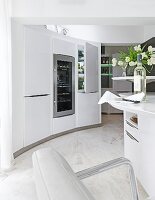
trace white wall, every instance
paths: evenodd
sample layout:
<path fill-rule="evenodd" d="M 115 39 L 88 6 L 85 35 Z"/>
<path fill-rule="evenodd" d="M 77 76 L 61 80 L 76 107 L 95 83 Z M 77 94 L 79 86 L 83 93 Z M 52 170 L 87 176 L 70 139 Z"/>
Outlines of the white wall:
<path fill-rule="evenodd" d="M 18 23 L 15 23 L 12 19 L 12 119 L 13 139 L 13 152 L 17 151 L 18 150 L 23 146 L 24 138 L 24 114 L 23 116 L 24 110 L 24 96 L 23 92 L 24 84 L 24 26 Z"/>
<path fill-rule="evenodd" d="M 155 25 L 153 26 L 145 26 L 144 29 L 144 41 L 146 41 L 151 38 L 154 37 L 155 37 Z"/>
<path fill-rule="evenodd" d="M 87 17 L 94 18 L 92 17 L 97 17 L 101 19 L 103 17 L 155 17 L 154 6 L 155 8 L 155 1 L 153 0 L 145 1 L 147 0 L 116 0 L 95 0 L 97 1 L 91 0 L 13 0 L 12 3 L 13 8 L 12 11 L 12 16 L 15 17 L 54 17 L 54 18 L 58 17 L 62 17 L 66 20 L 64 17 L 75 17 L 75 18 L 76 19 L 72 18 L 73 22 L 77 20 L 76 17 Z M 93 20 L 91 18 L 90 22 Z M 80 25 L 82 23 L 82 19 L 81 21 Z M 93 19 L 96 20 L 97 22 L 97 19 Z M 78 21 L 79 22 L 80 18 Z"/>
<path fill-rule="evenodd" d="M 107 44 L 108 43 L 123 44 L 138 43 L 142 43 L 143 41 L 143 33 L 144 31 L 143 26 L 104 26 L 86 25 L 68 25 L 64 27 L 67 27 L 69 31 L 68 36 L 69 34 L 69 36 L 78 38 L 92 41 L 99 42 Z"/>

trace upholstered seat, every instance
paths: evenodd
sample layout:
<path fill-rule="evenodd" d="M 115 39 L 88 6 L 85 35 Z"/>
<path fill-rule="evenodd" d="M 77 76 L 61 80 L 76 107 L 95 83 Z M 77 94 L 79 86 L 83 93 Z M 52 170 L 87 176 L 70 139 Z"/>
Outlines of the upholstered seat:
<path fill-rule="evenodd" d="M 39 200 L 95 200 L 87 189 L 77 177 L 69 165 L 61 155 L 57 152 L 50 148 L 46 148 L 48 149 L 42 149 L 33 153 L 33 161 L 34 171 L 36 186 L 38 197 Z"/>
<path fill-rule="evenodd" d="M 75 174 L 69 165 L 63 157 L 57 152 L 51 148 L 44 148 L 46 149 L 41 149 L 33 153 L 32 160 L 33 158 L 34 175 L 36 186 L 37 193 L 38 197 L 38 200 L 95 200 L 92 195 L 80 180 L 81 179 L 86 178 L 90 176 L 110 169 L 125 164 L 130 167 L 129 173 L 130 171 L 130 175 L 132 194 L 133 200 L 138 200 L 138 195 L 137 191 L 136 182 L 132 166 L 131 167 L 130 161 L 124 158 L 119 158 L 99 165 L 82 171 Z"/>

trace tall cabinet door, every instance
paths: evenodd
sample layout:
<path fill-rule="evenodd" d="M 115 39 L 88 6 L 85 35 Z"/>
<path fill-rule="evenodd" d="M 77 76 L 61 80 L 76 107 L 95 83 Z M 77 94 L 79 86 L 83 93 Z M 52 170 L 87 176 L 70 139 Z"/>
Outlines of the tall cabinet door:
<path fill-rule="evenodd" d="M 26 97 L 25 100 L 25 129 L 24 146 L 27 146 L 45 138 L 49 136 L 50 134 L 50 95 L 46 96 L 30 97 Z"/>
<path fill-rule="evenodd" d="M 50 40 L 50 36 L 43 32 L 37 29 L 27 28 L 26 26 L 25 31 L 25 93 L 24 95 L 26 96 L 42 94 L 46 94 L 50 93 L 50 69 L 51 63 Z"/>
<path fill-rule="evenodd" d="M 50 134 L 50 114 L 51 110 L 50 101 L 50 79 L 51 53 L 50 48 L 51 50 L 51 41 L 50 37 L 46 31 L 28 27 L 25 27 L 25 86 L 24 90 L 25 102 L 25 129 L 24 144 L 25 146 L 29 145 L 49 136 Z"/>
<path fill-rule="evenodd" d="M 85 92 L 88 93 L 97 92 L 99 90 L 99 86 L 98 82 L 99 78 L 98 67 L 98 59 L 99 61 L 98 54 L 98 47 L 88 43 L 86 43 L 86 73 Z"/>

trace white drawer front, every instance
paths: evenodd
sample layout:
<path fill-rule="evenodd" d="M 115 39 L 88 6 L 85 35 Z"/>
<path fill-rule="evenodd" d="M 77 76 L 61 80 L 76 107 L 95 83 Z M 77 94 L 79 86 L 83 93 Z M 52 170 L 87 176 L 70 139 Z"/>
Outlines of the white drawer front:
<path fill-rule="evenodd" d="M 125 157 L 131 161 L 135 171 L 136 175 L 137 176 L 138 176 L 139 164 L 138 160 L 139 150 L 139 141 L 135 138 L 134 137 L 130 132 L 126 131 L 125 130 L 124 137 L 124 151 Z"/>

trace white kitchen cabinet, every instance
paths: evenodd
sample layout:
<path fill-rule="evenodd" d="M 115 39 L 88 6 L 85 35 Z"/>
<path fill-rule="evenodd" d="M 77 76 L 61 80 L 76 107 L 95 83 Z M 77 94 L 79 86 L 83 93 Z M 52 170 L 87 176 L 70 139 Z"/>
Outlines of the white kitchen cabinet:
<path fill-rule="evenodd" d="M 99 98 L 99 94 L 98 92 L 96 93 L 78 93 L 78 98 L 77 115 L 77 127 L 87 126 L 90 125 L 99 124 L 100 122 L 100 106 L 98 104 Z"/>
<path fill-rule="evenodd" d="M 51 50 L 50 43 L 51 41 L 50 36 L 45 33 L 40 32 L 38 29 L 34 29 L 28 28 L 26 26 L 25 31 L 25 91 L 24 95 L 27 96 L 41 94 L 49 94 L 50 92 L 50 77 L 51 57 Z"/>
<path fill-rule="evenodd" d="M 139 128 L 138 124 L 136 125 L 134 125 L 130 118 L 134 115 L 136 114 L 132 113 L 125 112 L 124 115 L 124 153 L 125 157 L 131 161 L 135 171 L 137 178 L 139 175 L 139 159 L 136 159 L 139 157 L 140 153 L 140 148 L 141 142 L 139 134 L 139 132 L 138 128 Z"/>
<path fill-rule="evenodd" d="M 76 48 L 75 43 L 68 41 L 66 41 L 62 39 L 53 38 L 52 40 L 53 46 L 53 53 L 55 54 L 59 54 L 71 56 L 75 57 L 76 55 Z"/>
<path fill-rule="evenodd" d="M 49 136 L 50 134 L 50 94 L 49 96 L 39 97 L 29 97 L 25 98 L 25 129 L 24 146 L 27 146 L 36 142 Z"/>
<path fill-rule="evenodd" d="M 155 121 L 155 116 L 150 114 L 140 114 L 139 117 L 139 129 L 141 137 L 141 144 L 140 153 L 138 158 L 140 163 L 139 170 L 139 177 L 138 177 L 141 183 L 146 190 L 150 196 L 150 197 L 155 198 L 155 192 L 154 188 L 155 182 L 155 147 L 154 143 L 155 139 L 155 131 L 154 127 Z"/>
<path fill-rule="evenodd" d="M 89 43 L 86 43 L 86 62 L 85 73 L 86 77 L 85 84 L 85 92 L 87 93 L 94 92 L 98 92 L 99 90 L 99 72 L 98 68 L 99 62 L 98 64 L 99 58 L 98 51 L 98 47 L 93 45 Z"/>
<path fill-rule="evenodd" d="M 77 45 L 78 55 L 78 88 L 79 92 L 83 92 L 87 93 L 98 92 L 99 90 L 99 48 L 97 44 L 95 45 L 85 42 L 86 43 L 79 44 Z"/>
<path fill-rule="evenodd" d="M 100 115 L 101 115 L 100 107 L 98 103 L 100 97 L 99 92 L 99 69 L 100 71 L 99 64 L 99 57 L 100 57 L 99 53 L 100 51 L 98 45 L 91 44 L 87 42 L 86 43 L 82 43 L 77 45 L 78 51 L 78 85 L 77 104 L 76 108 L 77 112 L 77 127 L 89 126 L 90 125 L 99 124 L 101 119 Z"/>
<path fill-rule="evenodd" d="M 117 102 L 111 102 L 111 104 L 115 107 L 120 109 L 124 111 L 124 156 L 128 158 L 132 163 L 135 170 L 135 173 L 138 179 L 148 194 L 149 195 L 149 199 L 154 199 L 155 197 L 155 192 L 154 188 L 155 182 L 155 157 L 154 155 L 155 151 L 155 147 L 154 143 L 155 139 L 155 133 L 154 129 L 155 119 L 155 100 L 153 92 L 152 94 L 147 94 L 147 100 L 137 105 L 131 103 Z"/>
<path fill-rule="evenodd" d="M 50 96 L 51 90 L 50 92 L 51 84 L 50 86 L 51 72 L 51 37 L 46 30 L 44 31 L 38 29 L 25 27 L 25 85 L 24 97 L 25 103 L 25 127 L 24 142 L 24 146 L 32 144 L 40 140 L 49 136 L 50 134 L 50 121 L 51 115 Z"/>
<path fill-rule="evenodd" d="M 76 129 L 76 118 L 75 113 L 74 115 L 70 115 L 56 118 L 53 118 L 53 134 L 55 134 L 70 130 L 74 129 L 75 127 Z"/>
<path fill-rule="evenodd" d="M 154 171 L 155 167 L 154 146 L 155 135 L 154 134 L 154 129 L 152 126 L 154 123 L 154 118 L 146 114 L 145 115 L 139 114 L 137 115 L 138 119 L 138 124 L 136 125 L 130 121 L 130 117 L 128 116 L 132 116 L 136 114 L 135 113 L 125 112 L 124 115 L 124 156 L 127 158 L 131 161 L 135 171 L 136 176 L 143 186 L 148 194 L 151 196 L 149 197 L 155 197 L 154 188 L 155 182 L 154 175 L 155 175 Z"/>
<path fill-rule="evenodd" d="M 139 162 L 137 158 L 138 158 L 140 149 L 139 141 L 135 140 L 135 139 L 131 133 L 127 131 L 125 131 L 124 136 L 124 153 L 125 157 L 131 161 L 137 177 L 139 176 Z"/>
<path fill-rule="evenodd" d="M 99 51 L 98 46 L 88 44 L 84 41 L 57 36 L 45 29 L 41 29 L 31 26 L 22 26 L 20 33 L 16 30 L 13 31 L 13 47 L 14 51 L 13 56 L 13 105 L 13 114 L 14 118 L 13 123 L 13 140 L 14 152 L 45 138 L 51 135 L 70 130 L 78 127 L 96 124 L 100 123 L 100 106 L 97 104 L 100 97 L 99 92 L 99 78 L 97 74 L 99 72 L 98 59 L 98 53 Z M 85 54 L 88 53 L 87 60 L 88 69 L 92 70 L 92 72 L 86 71 L 87 76 L 91 76 L 88 82 L 86 83 L 88 87 L 87 93 L 78 93 L 77 86 L 77 68 L 75 69 L 76 73 L 75 82 L 75 108 L 76 106 L 75 114 L 63 117 L 53 118 L 52 112 L 53 108 L 53 68 L 53 54 L 61 54 L 75 57 L 75 61 L 77 64 L 77 51 L 76 47 L 80 43 L 84 44 L 85 48 L 87 47 Z"/>
<path fill-rule="evenodd" d="M 12 112 L 13 118 L 12 122 L 13 130 L 13 151 L 15 152 L 21 149 L 26 146 L 38 141 L 50 135 L 50 116 L 49 112 L 51 111 L 50 106 L 50 96 L 43 96 L 50 93 L 50 78 L 51 56 L 51 36 L 46 29 L 40 29 L 35 27 L 29 26 L 20 25 L 14 21 L 12 24 L 12 44 L 13 52 L 12 83 L 12 91 L 13 95 L 12 102 L 13 111 Z"/>

